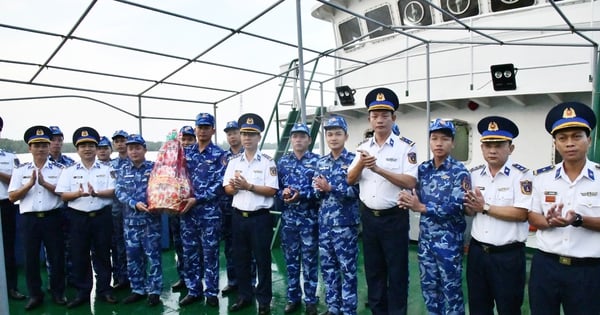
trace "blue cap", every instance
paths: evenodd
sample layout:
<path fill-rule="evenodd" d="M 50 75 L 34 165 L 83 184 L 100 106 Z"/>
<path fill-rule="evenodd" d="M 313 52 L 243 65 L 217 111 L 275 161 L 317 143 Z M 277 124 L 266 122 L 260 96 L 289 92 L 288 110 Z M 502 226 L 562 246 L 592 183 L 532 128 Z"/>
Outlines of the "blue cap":
<path fill-rule="evenodd" d="M 38 143 L 51 143 L 50 139 L 52 135 L 52 131 L 47 127 L 38 125 L 28 128 L 24 134 L 24 140 L 27 144 Z"/>
<path fill-rule="evenodd" d="M 253 113 L 242 114 L 238 120 L 238 124 L 240 127 L 240 132 L 253 133 L 261 133 L 264 129 L 264 122 L 262 118 L 258 115 Z"/>
<path fill-rule="evenodd" d="M 111 142 L 106 136 L 102 136 L 101 135 L 100 140 L 98 143 L 98 147 L 108 147 L 112 148 Z"/>
<path fill-rule="evenodd" d="M 127 139 L 126 144 L 126 145 L 133 144 L 139 144 L 146 148 L 146 143 L 142 136 L 137 134 L 130 134 Z"/>
<path fill-rule="evenodd" d="M 396 124 L 398 123 L 394 123 L 393 128 L 392 126 L 392 131 L 394 135 L 399 136 L 400 134 L 400 130 L 398 125 Z"/>
<path fill-rule="evenodd" d="M 596 118 L 592 109 L 588 106 L 582 103 L 576 102 L 566 102 L 557 105 L 550 110 L 546 117 L 545 127 L 548 132 L 553 135 L 559 130 L 569 128 L 583 128 L 589 133 L 596 125 Z"/>
<path fill-rule="evenodd" d="M 365 99 L 365 104 L 369 111 L 376 110 L 388 110 L 393 112 L 399 107 L 399 103 L 397 95 L 391 90 L 387 88 L 376 88 L 368 93 Z"/>
<path fill-rule="evenodd" d="M 183 126 L 180 130 L 181 135 L 190 135 L 195 136 L 194 128 L 191 126 Z"/>
<path fill-rule="evenodd" d="M 296 123 L 292 128 L 290 132 L 290 135 L 294 133 L 300 132 L 305 134 L 310 135 L 310 133 L 309 129 L 306 124 L 300 123 Z"/>
<path fill-rule="evenodd" d="M 430 133 L 436 131 L 445 131 L 443 130 L 450 132 L 451 135 L 454 136 L 456 132 L 454 124 L 450 121 L 446 121 L 442 119 L 438 118 L 430 124 L 429 131 Z"/>
<path fill-rule="evenodd" d="M 331 116 L 324 124 L 324 129 L 327 130 L 335 128 L 340 128 L 344 130 L 344 132 L 347 132 L 347 124 L 345 120 L 342 116 L 340 116 L 334 115 L 336 116 Z"/>
<path fill-rule="evenodd" d="M 196 122 L 195 120 L 196 126 L 209 125 L 213 127 L 214 127 L 214 122 L 215 122 L 214 118 L 211 114 L 207 113 L 199 113 L 196 117 Z"/>
<path fill-rule="evenodd" d="M 112 138 L 113 140 L 118 137 L 122 137 L 126 139 L 128 138 L 129 134 L 123 130 L 118 130 L 113 133 Z"/>
<path fill-rule="evenodd" d="M 515 123 L 508 119 L 500 116 L 489 116 L 481 119 L 477 126 L 479 132 L 482 136 L 480 142 L 486 142 L 511 141 L 519 135 L 519 130 Z"/>
<path fill-rule="evenodd" d="M 240 129 L 237 121 L 231 121 L 227 122 L 225 129 L 224 127 L 224 132 L 228 132 L 230 130 L 236 130 Z"/>
<path fill-rule="evenodd" d="M 77 146 L 82 143 L 89 142 L 91 142 L 97 144 L 99 143 L 100 137 L 97 131 L 94 129 L 90 127 L 79 127 L 73 134 L 72 140 L 74 145 Z"/>
<path fill-rule="evenodd" d="M 57 135 L 64 136 L 63 132 L 61 130 L 58 126 L 51 126 L 47 127 L 51 130 L 51 135 Z"/>

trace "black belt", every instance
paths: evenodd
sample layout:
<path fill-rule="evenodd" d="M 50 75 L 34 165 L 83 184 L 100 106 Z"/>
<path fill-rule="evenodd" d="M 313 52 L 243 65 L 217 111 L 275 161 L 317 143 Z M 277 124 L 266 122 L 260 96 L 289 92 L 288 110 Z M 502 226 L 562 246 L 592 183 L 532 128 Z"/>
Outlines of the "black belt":
<path fill-rule="evenodd" d="M 538 250 L 538 253 L 551 258 L 555 260 L 559 263 L 563 265 L 572 266 L 596 266 L 600 265 L 600 258 L 579 258 L 575 257 L 563 256 Z"/>
<path fill-rule="evenodd" d="M 524 248 L 525 244 L 522 242 L 516 242 L 508 244 L 498 246 L 486 243 L 481 242 L 473 238 L 471 240 L 471 244 L 474 244 L 480 247 L 486 253 L 498 253 L 503 252 Z"/>
<path fill-rule="evenodd" d="M 234 208 L 241 216 L 246 217 L 251 217 L 260 215 L 269 214 L 271 210 L 267 209 L 261 209 L 253 211 L 246 211 L 235 208 Z"/>
<path fill-rule="evenodd" d="M 60 213 L 60 208 L 56 208 L 58 209 L 54 209 L 45 211 L 27 212 L 24 212 L 23 215 L 33 216 L 39 218 L 43 218 L 58 214 Z"/>
<path fill-rule="evenodd" d="M 362 210 L 367 212 L 371 214 L 376 217 L 390 215 L 399 213 L 401 211 L 405 211 L 407 210 L 402 210 L 397 206 L 392 207 L 387 209 L 373 209 L 369 208 L 362 202 L 360 202 L 360 207 Z"/>
<path fill-rule="evenodd" d="M 100 215 L 105 211 L 111 208 L 111 206 L 106 206 L 98 210 L 92 211 L 83 211 L 71 208 L 69 208 L 73 213 L 84 216 L 91 217 L 95 217 Z"/>

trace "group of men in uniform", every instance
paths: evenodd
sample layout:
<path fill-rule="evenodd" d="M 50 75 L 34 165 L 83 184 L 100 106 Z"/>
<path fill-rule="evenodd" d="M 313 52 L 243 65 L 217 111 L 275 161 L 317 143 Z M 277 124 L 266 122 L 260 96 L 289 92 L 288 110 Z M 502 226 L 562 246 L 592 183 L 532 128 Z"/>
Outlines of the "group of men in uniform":
<path fill-rule="evenodd" d="M 600 294 L 600 246 L 600 222 L 598 218 L 600 166 L 587 159 L 591 131 L 596 127 L 596 115 L 587 105 L 576 102 L 561 103 L 550 110 L 546 118 L 546 127 L 563 162 L 532 172 L 510 159 L 519 129 L 509 118 L 491 115 L 478 121 L 484 164 L 468 171 L 449 155 L 454 143 L 455 128 L 450 121 L 435 120 L 429 130 L 433 159 L 418 165 L 414 142 L 393 132 L 399 100 L 393 91 L 385 88 L 372 89 L 365 99 L 373 135 L 360 144 L 356 154 L 346 151 L 347 125 L 341 116 L 332 116 L 323 124 L 331 153 L 321 157 L 309 151 L 310 131 L 304 123 L 295 124 L 290 132 L 292 150 L 276 162 L 258 149 L 265 122 L 257 114 L 245 114 L 225 127 L 231 149 L 226 152 L 211 142 L 215 129 L 215 117 L 204 112 L 196 117 L 196 127 L 186 126 L 180 130 L 194 195 L 185 200 L 185 209 L 170 226 L 181 229 L 176 233 L 179 280 L 172 288 L 187 288 L 188 293 L 180 302 L 181 307 L 205 299 L 208 306 L 218 307 L 219 241 L 225 236 L 228 283 L 222 294 L 238 291 L 237 301 L 228 308 L 233 312 L 246 308 L 256 299 L 259 314 L 269 314 L 272 295 L 270 245 L 274 226 L 270 212 L 276 204 L 282 212 L 282 248 L 285 256 L 288 288 L 285 314 L 299 310 L 303 294 L 306 314 L 317 314 L 317 290 L 319 259 L 326 289 L 327 314 L 356 314 L 358 297 L 356 285 L 359 221 L 362 225 L 363 251 L 368 292 L 368 304 L 373 314 L 408 314 L 408 209 L 420 212 L 419 259 L 423 297 L 430 313 L 464 313 L 461 278 L 464 214 L 474 216 L 467 265 L 468 304 L 471 314 L 521 314 L 526 277 L 525 243 L 529 224 L 537 229 L 537 248 L 532 259 L 529 289 L 531 314 L 558 314 L 561 306 L 566 314 L 598 314 L 600 308 L 594 299 Z M 3 222 L 13 222 L 17 211 L 12 202 L 19 201 L 23 219 L 26 281 L 30 297 L 25 309 L 35 308 L 44 301 L 39 272 L 39 252 L 43 243 L 48 257 L 51 294 L 54 302 L 74 307 L 89 301 L 92 266 L 98 275 L 96 296 L 107 303 L 116 303 L 110 284 L 111 273 L 116 288 L 131 287 L 132 293 L 123 302 L 132 303 L 146 297 L 149 305 L 158 305 L 162 284 L 159 247 L 160 223 L 156 214 L 147 211 L 145 187 L 154 163 L 145 160 L 145 142 L 141 136 L 118 131 L 111 138 L 120 155 L 108 164 L 96 156 L 96 148 L 110 146 L 110 142 L 88 127 L 79 128 L 72 137 L 81 161 L 65 168 L 65 156 L 53 151 L 53 134 L 60 130 L 35 125 L 24 132 L 34 162 L 20 165 L 13 154 L 0 150 L 0 180 L 6 196 L 0 201 Z M 65 212 L 70 223 L 71 253 L 92 252 L 91 259 L 86 255 L 71 255 L 73 279 L 78 295 L 68 303 L 64 296 L 65 235 L 49 231 L 63 230 Z M 26 298 L 17 290 L 16 277 L 6 277 L 11 299 Z M 5 224 L 5 242 L 15 238 L 9 224 Z M 8 247 L 7 271 L 15 268 L 10 256 L 15 250 Z"/>

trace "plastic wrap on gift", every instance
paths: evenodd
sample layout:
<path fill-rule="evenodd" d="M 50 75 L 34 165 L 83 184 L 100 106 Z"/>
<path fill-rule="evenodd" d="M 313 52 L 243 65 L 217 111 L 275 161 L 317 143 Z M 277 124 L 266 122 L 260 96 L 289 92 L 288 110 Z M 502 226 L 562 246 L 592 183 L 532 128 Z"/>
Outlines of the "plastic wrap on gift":
<path fill-rule="evenodd" d="M 185 205 L 184 199 L 189 198 L 192 194 L 192 187 L 187 172 L 185 156 L 183 148 L 178 140 L 168 140 L 161 148 L 155 161 L 154 167 L 150 175 L 147 193 L 148 195 L 148 206 L 149 210 L 158 210 L 166 212 L 170 214 L 178 214 L 184 209 Z"/>

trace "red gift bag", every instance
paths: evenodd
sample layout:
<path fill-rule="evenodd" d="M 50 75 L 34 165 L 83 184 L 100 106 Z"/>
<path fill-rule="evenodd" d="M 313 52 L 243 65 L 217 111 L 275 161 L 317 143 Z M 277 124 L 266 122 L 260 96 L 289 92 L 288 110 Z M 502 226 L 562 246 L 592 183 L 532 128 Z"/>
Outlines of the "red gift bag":
<path fill-rule="evenodd" d="M 178 140 L 169 140 L 160 149 L 150 176 L 147 190 L 148 198 L 148 209 L 163 211 L 172 214 L 178 214 L 184 209 L 185 205 L 184 199 L 189 198 L 192 194 L 192 186 L 187 173 L 186 162 L 183 148 Z"/>

